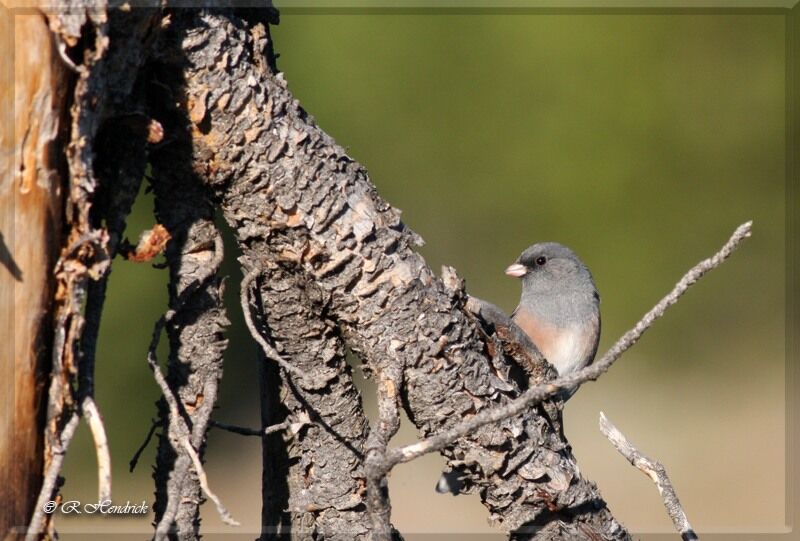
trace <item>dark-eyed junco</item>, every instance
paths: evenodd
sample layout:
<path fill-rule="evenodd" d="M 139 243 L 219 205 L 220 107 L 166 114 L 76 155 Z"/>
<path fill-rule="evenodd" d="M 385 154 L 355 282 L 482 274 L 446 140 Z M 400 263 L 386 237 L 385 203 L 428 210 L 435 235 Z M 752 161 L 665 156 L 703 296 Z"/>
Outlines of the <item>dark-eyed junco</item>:
<path fill-rule="evenodd" d="M 512 314 L 512 319 L 531 339 L 551 365 L 562 375 L 581 369 L 591 363 L 596 353 L 600 334 L 600 299 L 590 271 L 571 249 L 557 243 L 548 242 L 535 244 L 524 250 L 515 263 L 506 269 L 506 275 L 522 278 L 522 292 L 519 304 Z"/>
<path fill-rule="evenodd" d="M 601 327 L 599 305 L 600 299 L 590 271 L 572 250 L 558 243 L 547 242 L 535 244 L 526 249 L 505 271 L 507 275 L 520 278 L 522 282 L 522 294 L 518 305 L 512 314 L 512 320 L 526 333 L 548 361 L 561 376 L 585 367 L 593 361 L 598 345 Z M 462 487 L 461 474 L 458 470 L 443 473 L 436 487 L 436 492 L 457 494 Z M 575 393 L 573 389 L 562 394 L 565 401 Z"/>

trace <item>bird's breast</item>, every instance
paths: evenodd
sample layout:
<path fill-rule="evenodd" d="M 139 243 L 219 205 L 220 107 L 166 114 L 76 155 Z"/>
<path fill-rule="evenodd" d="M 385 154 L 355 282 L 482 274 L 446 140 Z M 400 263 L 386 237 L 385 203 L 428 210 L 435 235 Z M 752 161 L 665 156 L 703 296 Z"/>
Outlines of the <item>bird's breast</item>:
<path fill-rule="evenodd" d="M 552 324 L 526 310 L 517 309 L 513 318 L 516 324 L 528 335 L 550 364 L 554 366 L 561 376 L 584 367 L 590 363 L 595 353 L 599 336 L 599 319 L 595 317 L 589 317 L 584 321 L 558 325 Z"/>

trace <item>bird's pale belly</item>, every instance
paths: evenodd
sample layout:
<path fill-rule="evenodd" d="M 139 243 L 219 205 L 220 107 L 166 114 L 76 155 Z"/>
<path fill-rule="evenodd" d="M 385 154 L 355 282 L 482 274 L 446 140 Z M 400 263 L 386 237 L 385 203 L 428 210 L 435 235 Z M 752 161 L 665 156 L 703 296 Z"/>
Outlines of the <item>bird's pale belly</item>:
<path fill-rule="evenodd" d="M 536 316 L 518 310 L 514 318 L 515 323 L 528 335 L 550 364 L 554 366 L 560 375 L 568 373 L 582 368 L 590 362 L 595 351 L 597 339 L 597 327 L 591 319 L 584 324 L 574 324 L 564 327 L 559 327 L 542 323 Z"/>

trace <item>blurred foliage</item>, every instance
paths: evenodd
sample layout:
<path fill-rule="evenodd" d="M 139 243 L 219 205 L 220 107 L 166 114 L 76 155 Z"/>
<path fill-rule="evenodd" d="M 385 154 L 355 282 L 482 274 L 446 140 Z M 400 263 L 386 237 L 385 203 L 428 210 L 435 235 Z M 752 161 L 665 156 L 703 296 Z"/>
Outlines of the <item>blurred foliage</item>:
<path fill-rule="evenodd" d="M 655 456 L 687 464 L 687 478 L 702 475 L 690 467 L 712 460 L 676 433 L 684 431 L 688 439 L 714 431 L 712 443 L 737 450 L 744 464 L 752 455 L 726 416 L 733 416 L 735 398 L 762 381 L 769 391 L 748 393 L 748 410 L 775 421 L 759 445 L 783 452 L 782 397 L 784 352 L 785 216 L 784 18 L 776 14 L 475 14 L 454 12 L 317 14 L 286 10 L 273 34 L 289 87 L 315 120 L 366 167 L 383 197 L 404 211 L 404 221 L 426 239 L 423 255 L 434 269 L 445 263 L 457 267 L 471 293 L 512 310 L 520 287 L 501 271 L 533 241 L 557 240 L 573 247 L 593 271 L 603 299 L 603 350 L 658 300 L 691 265 L 714 252 L 741 221 L 754 219 L 754 236 L 732 260 L 690 292 L 608 376 L 574 399 L 567 410 L 567 429 L 588 426 L 572 440 L 581 461 L 613 501 L 616 478 L 603 482 L 604 468 L 591 466 L 594 452 L 575 444 L 596 437 L 596 409 L 621 404 L 610 416 L 635 442 L 644 439 Z M 144 358 L 153 323 L 166 304 L 166 271 L 117 260 L 114 266 L 99 346 L 97 388 L 112 447 L 117 499 L 150 498 L 151 445 L 134 477 L 127 474 L 127 462 L 147 430 L 157 392 Z M 253 347 L 242 328 L 237 299 L 240 276 L 229 241 L 228 283 L 232 328 L 218 419 L 255 426 L 258 416 Z M 722 503 L 728 515 L 689 513 L 699 527 L 773 516 L 782 509 L 781 468 L 756 497 Z M 211 432 L 210 462 L 212 485 L 244 463 L 238 458 L 258 455 L 258 442 Z M 94 493 L 93 454 L 84 430 L 68 456 L 66 493 L 89 500 Z M 684 504 L 703 495 L 697 484 L 734 496 L 739 479 L 720 478 L 735 484 L 729 493 L 705 478 L 686 490 L 678 470 L 674 480 Z M 130 237 L 153 225 L 151 201 L 143 196 L 130 223 Z M 644 503 L 653 513 L 621 517 L 635 526 L 663 513 L 654 494 Z M 258 498 L 258 462 L 248 462 L 249 499 Z M 656 491 L 633 473 L 630 483 L 647 495 Z M 630 467 L 610 451 L 602 460 L 621 469 Z M 649 424 L 662 410 L 672 429 Z M 756 501 L 779 511 L 764 514 L 753 509 Z M 692 426 L 673 425 L 692 415 Z M 431 489 L 434 477 L 420 482 Z M 700 416 L 694 407 L 707 403 Z"/>

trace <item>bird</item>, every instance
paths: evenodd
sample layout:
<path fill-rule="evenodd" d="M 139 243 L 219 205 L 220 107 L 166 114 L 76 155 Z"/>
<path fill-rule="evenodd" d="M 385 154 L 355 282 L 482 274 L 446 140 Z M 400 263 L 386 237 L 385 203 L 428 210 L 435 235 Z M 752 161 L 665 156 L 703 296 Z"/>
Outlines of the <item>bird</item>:
<path fill-rule="evenodd" d="M 560 377 L 588 366 L 594 359 L 599 342 L 601 326 L 600 309 L 600 297 L 590 270 L 570 248 L 555 242 L 540 242 L 532 245 L 525 249 L 513 263 L 505 269 L 505 275 L 521 279 L 522 285 L 520 300 L 510 318 L 533 342 L 545 358 L 556 370 Z M 462 472 L 454 470 L 442 474 L 436 486 L 436 492 L 458 494 L 463 486 Z M 571 397 L 577 389 L 573 388 L 563 392 L 561 396 L 565 401 Z"/>
<path fill-rule="evenodd" d="M 550 364 L 562 376 L 583 368 L 593 362 L 598 346 L 601 328 L 600 309 L 600 298 L 590 270 L 570 248 L 556 242 L 541 242 L 533 245 L 524 250 L 514 263 L 505 270 L 506 275 L 522 279 L 522 291 L 519 303 L 510 317 L 530 338 Z"/>

